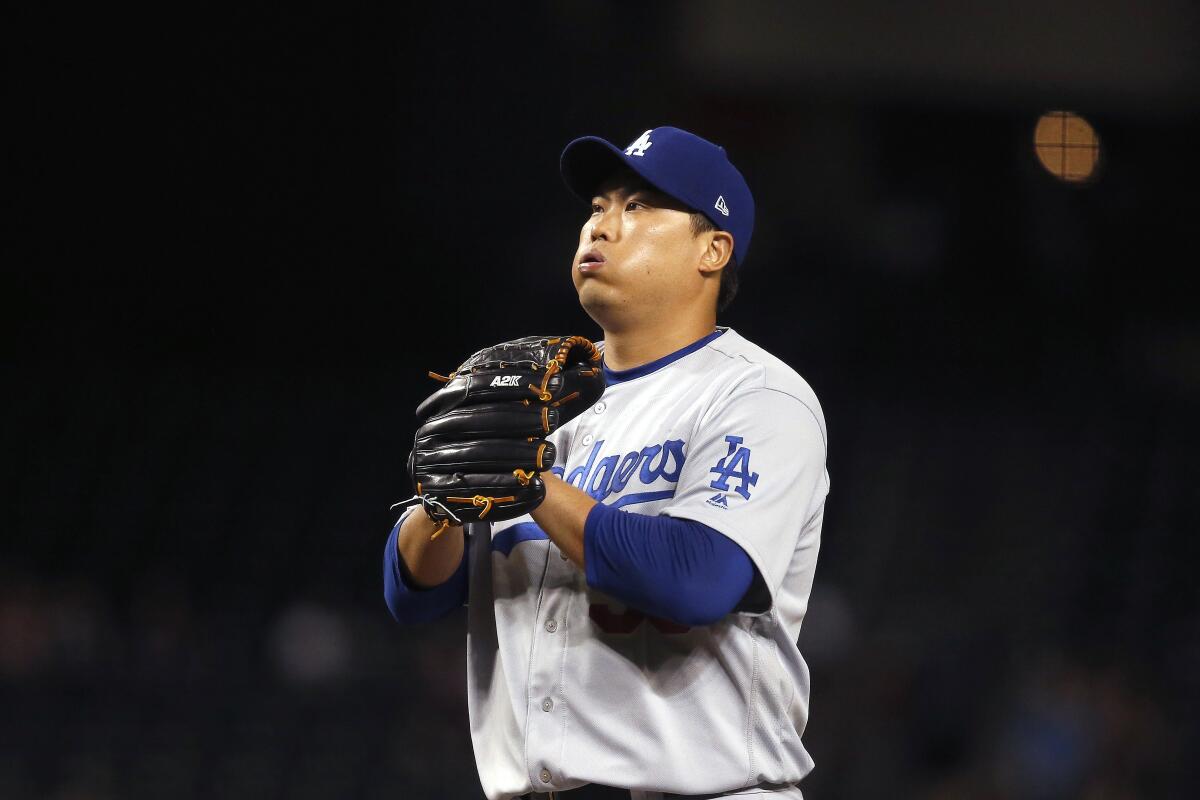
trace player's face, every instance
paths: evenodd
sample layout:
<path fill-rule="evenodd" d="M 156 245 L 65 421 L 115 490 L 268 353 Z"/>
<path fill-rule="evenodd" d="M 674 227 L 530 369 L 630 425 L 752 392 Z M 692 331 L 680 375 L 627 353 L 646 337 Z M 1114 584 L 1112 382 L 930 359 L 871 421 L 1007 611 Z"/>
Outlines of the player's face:
<path fill-rule="evenodd" d="M 571 273 L 583 308 L 607 331 L 638 322 L 639 318 L 679 310 L 698 301 L 703 277 L 698 267 L 708 242 L 692 233 L 689 208 L 645 183 L 632 172 L 622 171 L 599 187 L 592 199 L 590 216 L 582 227 Z"/>

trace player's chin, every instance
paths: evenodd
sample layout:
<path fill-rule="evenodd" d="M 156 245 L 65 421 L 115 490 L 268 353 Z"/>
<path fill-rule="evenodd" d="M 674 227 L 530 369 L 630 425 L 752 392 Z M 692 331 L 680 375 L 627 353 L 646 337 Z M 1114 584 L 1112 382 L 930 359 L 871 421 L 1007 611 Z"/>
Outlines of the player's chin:
<path fill-rule="evenodd" d="M 577 290 L 581 293 L 610 294 L 616 291 L 618 287 L 614 285 L 612 281 L 605 280 L 598 277 L 590 276 L 592 277 L 576 277 L 574 282 Z"/>
<path fill-rule="evenodd" d="M 601 312 L 606 309 L 620 304 L 618 294 L 611 286 L 606 286 L 597 281 L 588 280 L 576 285 L 578 295 L 581 306 L 590 313 L 595 312 Z"/>
<path fill-rule="evenodd" d="M 583 273 L 576 269 L 572 275 L 572 281 L 578 293 L 590 292 L 601 291 L 608 282 L 603 279 L 596 273 Z"/>

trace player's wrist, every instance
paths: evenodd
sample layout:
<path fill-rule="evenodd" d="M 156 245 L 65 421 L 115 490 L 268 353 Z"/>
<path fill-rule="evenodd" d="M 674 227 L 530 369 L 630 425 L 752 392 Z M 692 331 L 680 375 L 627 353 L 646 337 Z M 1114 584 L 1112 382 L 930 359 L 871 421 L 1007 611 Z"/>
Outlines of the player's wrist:
<path fill-rule="evenodd" d="M 409 515 L 401 527 L 397 541 L 398 547 L 403 542 L 409 539 L 426 542 L 436 542 L 444 538 L 446 533 L 463 530 L 463 524 L 446 520 L 445 524 L 428 513 L 422 508 Z M 441 529 L 441 534 L 435 537 L 434 534 Z"/>

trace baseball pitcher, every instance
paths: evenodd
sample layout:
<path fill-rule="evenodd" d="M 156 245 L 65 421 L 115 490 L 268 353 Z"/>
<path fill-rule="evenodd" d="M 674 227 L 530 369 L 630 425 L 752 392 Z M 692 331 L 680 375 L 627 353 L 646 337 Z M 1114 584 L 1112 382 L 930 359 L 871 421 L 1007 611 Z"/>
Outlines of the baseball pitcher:
<path fill-rule="evenodd" d="M 561 152 L 560 170 L 569 190 L 589 205 L 570 270 L 581 306 L 604 332 L 600 342 L 577 336 L 527 336 L 480 350 L 447 376 L 420 407 L 409 465 L 413 494 L 387 540 L 383 564 L 386 603 L 401 624 L 433 620 L 464 604 L 468 606 L 467 676 L 471 731 L 481 784 L 489 800 L 528 798 L 656 800 L 667 797 L 801 799 L 799 783 L 814 765 L 801 740 L 808 714 L 809 672 L 796 644 L 813 582 L 828 487 L 826 425 L 813 389 L 787 364 L 715 319 L 734 296 L 751 240 L 755 206 L 748 185 L 720 146 L 675 127 L 648 129 L 623 149 L 595 136 L 576 139 Z"/>

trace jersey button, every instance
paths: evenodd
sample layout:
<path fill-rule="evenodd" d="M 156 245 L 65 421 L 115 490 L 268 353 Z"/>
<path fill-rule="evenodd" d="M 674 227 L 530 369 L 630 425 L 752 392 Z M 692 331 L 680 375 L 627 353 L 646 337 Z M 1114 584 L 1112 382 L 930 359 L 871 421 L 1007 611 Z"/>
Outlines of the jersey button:
<path fill-rule="evenodd" d="M 546 698 L 541 702 L 541 707 L 544 712 L 548 712 L 552 710 L 554 704 L 552 698 Z"/>
<path fill-rule="evenodd" d="M 587 434 L 582 437 L 581 444 L 586 447 L 592 443 L 593 439 L 593 435 Z"/>
<path fill-rule="evenodd" d="M 540 779 L 545 783 L 549 783 L 551 780 L 551 774 L 548 769 L 543 768 L 539 774 Z"/>
<path fill-rule="evenodd" d="M 602 401 L 598 402 L 594 408 L 595 414 L 602 414 L 606 409 L 606 402 Z"/>
<path fill-rule="evenodd" d="M 557 621 L 553 619 L 549 619 L 545 624 L 545 630 L 553 634 L 557 629 L 558 625 Z"/>

